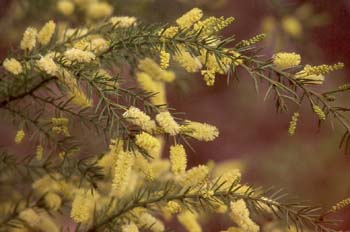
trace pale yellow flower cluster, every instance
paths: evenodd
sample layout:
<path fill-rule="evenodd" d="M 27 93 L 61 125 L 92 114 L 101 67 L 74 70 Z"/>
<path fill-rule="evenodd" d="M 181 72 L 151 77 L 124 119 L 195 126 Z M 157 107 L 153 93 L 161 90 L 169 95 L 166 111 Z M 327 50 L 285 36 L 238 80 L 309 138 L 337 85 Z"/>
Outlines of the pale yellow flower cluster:
<path fill-rule="evenodd" d="M 85 51 L 75 48 L 71 48 L 67 50 L 66 50 L 64 54 L 65 58 L 70 61 L 76 61 L 82 63 L 88 63 L 92 62 L 96 58 L 95 54 L 89 51 Z"/>
<path fill-rule="evenodd" d="M 86 223 L 91 219 L 93 211 L 95 206 L 94 201 L 94 197 L 91 192 L 90 190 L 80 189 L 79 189 L 74 198 L 72 203 L 71 214 L 71 218 L 73 218 L 75 222 L 82 223 Z"/>
<path fill-rule="evenodd" d="M 36 149 L 36 159 L 40 161 L 41 160 L 42 160 L 44 149 L 42 145 L 38 145 Z"/>
<path fill-rule="evenodd" d="M 219 133 L 218 129 L 214 126 L 206 123 L 194 122 L 195 121 L 186 120 L 184 123 L 180 128 L 181 133 L 185 134 L 196 139 L 200 141 L 211 141 L 218 137 Z"/>
<path fill-rule="evenodd" d="M 163 232 L 165 229 L 165 227 L 163 223 L 159 220 L 152 216 L 151 214 L 144 212 L 144 214 L 143 212 L 139 218 L 139 220 L 140 224 L 147 228 L 148 228 L 153 232 Z"/>
<path fill-rule="evenodd" d="M 150 93 L 154 93 L 154 94 L 151 98 L 152 103 L 156 105 L 165 105 L 167 101 L 166 100 L 165 85 L 164 83 L 160 81 L 154 80 L 151 76 L 144 72 L 139 72 L 136 74 L 136 78 L 139 85 L 143 90 Z"/>
<path fill-rule="evenodd" d="M 136 138 L 135 142 L 139 147 L 143 149 L 152 157 L 157 157 L 161 149 L 161 145 L 158 139 L 149 134 L 145 132 L 141 132 L 143 133 L 136 135 Z"/>
<path fill-rule="evenodd" d="M 18 75 L 22 73 L 23 71 L 23 70 L 22 66 L 20 62 L 13 58 L 7 59 L 9 58 L 6 58 L 3 63 L 3 67 L 9 72 L 15 75 Z"/>
<path fill-rule="evenodd" d="M 149 75 L 155 80 L 159 81 L 170 82 L 174 81 L 175 77 L 175 75 L 173 72 L 164 70 L 159 66 L 156 62 L 149 58 L 145 58 L 145 59 L 139 61 L 139 63 L 138 68 Z"/>
<path fill-rule="evenodd" d="M 276 53 L 273 57 L 273 63 L 276 68 L 281 70 L 290 68 L 295 67 L 299 65 L 301 61 L 301 56 L 298 54 L 294 53 L 280 52 L 281 53 Z"/>
<path fill-rule="evenodd" d="M 255 224 L 250 217 L 250 214 L 248 209 L 244 200 L 241 199 L 234 202 L 231 202 L 230 207 L 230 215 L 233 221 L 241 228 L 245 231 L 248 232 L 258 232 L 259 230 L 259 226 Z"/>
<path fill-rule="evenodd" d="M 296 111 L 293 115 L 291 120 L 290 123 L 288 130 L 289 135 L 292 135 L 290 136 L 294 135 L 296 130 L 297 124 L 299 117 L 299 113 L 297 112 Z"/>
<path fill-rule="evenodd" d="M 36 63 L 39 69 L 44 72 L 48 74 L 48 75 L 55 76 L 57 73 L 59 68 L 58 66 L 50 56 L 46 55 L 46 56 L 41 57 Z"/>
<path fill-rule="evenodd" d="M 47 45 L 50 41 L 55 31 L 56 25 L 52 20 L 48 22 L 42 27 L 43 28 L 39 31 L 38 36 L 38 42 L 43 45 Z"/>
<path fill-rule="evenodd" d="M 166 112 L 162 112 L 157 115 L 156 116 L 156 120 L 159 125 L 164 131 L 165 132 L 173 136 L 177 135 L 180 131 L 180 127 L 179 125 L 174 119 L 171 114 L 167 111 Z"/>
<path fill-rule="evenodd" d="M 169 157 L 171 164 L 171 168 L 172 172 L 176 175 L 180 175 L 185 173 L 187 165 L 187 157 L 186 152 L 183 146 L 184 145 L 178 144 L 177 145 L 171 146 L 170 149 L 170 157 Z"/>
<path fill-rule="evenodd" d="M 196 72 L 200 71 L 205 81 L 208 86 L 214 86 L 216 74 L 225 74 L 229 72 L 229 67 L 233 65 L 237 66 L 243 63 L 241 56 L 237 51 L 231 50 L 226 51 L 230 56 L 220 59 L 214 54 L 203 48 L 199 55 L 195 55 L 182 45 L 178 45 L 176 53 L 174 56 L 175 61 L 187 71 L 190 72 Z M 220 42 L 220 41 L 215 34 L 231 24 L 235 19 L 231 17 L 227 18 L 221 17 L 210 17 L 201 21 L 200 21 L 203 16 L 202 9 L 194 8 L 176 20 L 177 26 L 171 26 L 160 31 L 159 33 L 161 41 L 166 42 L 172 39 L 179 31 L 184 30 L 187 34 L 191 34 L 193 30 L 198 33 L 197 37 L 205 39 L 212 38 L 212 42 L 208 42 L 210 47 L 211 45 L 214 49 Z M 162 67 L 167 67 L 168 65 L 169 55 L 165 54 L 164 50 L 160 50 L 160 62 Z"/>
<path fill-rule="evenodd" d="M 202 232 L 202 229 L 200 225 L 197 220 L 197 216 L 198 217 L 195 213 L 188 210 L 186 210 L 186 211 L 178 215 L 178 220 L 185 228 L 188 232 Z"/>
<path fill-rule="evenodd" d="M 186 13 L 182 16 L 176 20 L 177 25 L 182 29 L 190 27 L 195 23 L 199 21 L 203 16 L 203 13 L 201 9 L 195 8 Z"/>
<path fill-rule="evenodd" d="M 104 1 L 93 1 L 71 0 L 59 0 L 56 7 L 59 12 L 65 16 L 68 16 L 72 15 L 77 7 L 84 12 L 87 18 L 88 19 L 92 20 L 96 20 L 104 18 L 112 15 L 113 11 L 113 6 L 108 3 Z"/>
<path fill-rule="evenodd" d="M 207 179 L 209 174 L 209 170 L 207 166 L 205 165 L 199 165 L 190 169 L 183 175 L 182 175 L 180 181 L 179 179 L 179 183 L 183 186 L 192 187 L 192 188 L 200 185 L 204 183 Z"/>
<path fill-rule="evenodd" d="M 59 228 L 52 219 L 46 212 L 40 212 L 31 208 L 27 208 L 19 212 L 18 218 L 23 221 L 33 229 L 35 230 L 42 231 L 46 231 L 59 232 L 60 230 Z M 20 231 L 29 231 L 25 228 L 22 230 L 20 228 L 22 227 L 19 227 L 19 232 Z"/>
<path fill-rule="evenodd" d="M 75 7 L 74 3 L 72 1 L 68 0 L 59 0 L 57 3 L 57 8 L 60 13 L 66 16 L 69 16 L 73 14 Z"/>
<path fill-rule="evenodd" d="M 37 30 L 35 28 L 29 27 L 28 27 L 25 32 L 24 31 L 23 37 L 21 41 L 20 46 L 22 50 L 26 50 L 31 51 L 36 45 Z"/>
<path fill-rule="evenodd" d="M 25 136 L 25 134 L 24 130 L 20 130 L 16 133 L 15 138 L 15 140 L 14 138 L 16 144 L 20 144 L 23 140 Z"/>
<path fill-rule="evenodd" d="M 131 106 L 128 110 L 124 112 L 123 117 L 133 124 L 148 132 L 151 132 L 155 130 L 156 129 L 156 125 L 155 121 L 151 120 L 151 118 L 146 114 L 139 109 L 135 107 Z"/>
<path fill-rule="evenodd" d="M 128 183 L 129 182 L 133 164 L 134 164 L 134 157 L 132 153 L 123 151 L 118 154 L 118 155 L 115 162 L 114 171 L 115 174 L 113 179 L 112 188 L 114 192 L 117 196 L 121 196 L 125 191 L 127 189 Z"/>
<path fill-rule="evenodd" d="M 174 56 L 174 60 L 188 72 L 191 73 L 197 72 L 201 69 L 203 65 L 202 64 L 198 58 L 192 55 L 188 52 L 186 50 L 184 47 L 180 47 L 179 52 L 179 53 Z"/>

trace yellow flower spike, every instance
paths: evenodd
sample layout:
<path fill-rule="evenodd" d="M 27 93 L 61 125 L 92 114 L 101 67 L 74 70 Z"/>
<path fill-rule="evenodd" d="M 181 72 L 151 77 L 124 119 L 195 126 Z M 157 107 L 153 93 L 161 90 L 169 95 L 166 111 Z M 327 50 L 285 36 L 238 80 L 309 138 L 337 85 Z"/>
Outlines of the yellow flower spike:
<path fill-rule="evenodd" d="M 55 76 L 57 74 L 58 70 L 58 66 L 54 61 L 53 59 L 46 55 L 46 56 L 40 58 L 36 63 L 39 69 L 47 74 L 51 76 Z"/>
<path fill-rule="evenodd" d="M 260 227 L 251 220 L 249 211 L 244 200 L 241 199 L 234 202 L 231 202 L 230 207 L 230 215 L 233 221 L 243 230 L 247 232 L 258 232 Z"/>
<path fill-rule="evenodd" d="M 40 161 L 41 159 L 42 161 L 43 153 L 44 149 L 42 145 L 38 145 L 36 149 L 36 159 Z"/>
<path fill-rule="evenodd" d="M 24 31 L 23 37 L 20 44 L 20 48 L 23 50 L 25 50 L 32 51 L 33 49 L 36 45 L 37 29 L 30 27 L 28 27 L 25 32 Z"/>
<path fill-rule="evenodd" d="M 186 152 L 183 146 L 183 145 L 178 144 L 170 147 L 170 156 L 171 168 L 172 172 L 176 175 L 179 175 L 185 173 L 187 165 L 187 157 Z"/>
<path fill-rule="evenodd" d="M 47 45 L 50 41 L 55 31 L 56 25 L 51 19 L 50 21 L 45 24 L 39 32 L 38 35 L 38 42 L 43 45 Z"/>
<path fill-rule="evenodd" d="M 335 212 L 345 208 L 349 206 L 350 206 L 350 198 L 347 198 L 339 202 L 333 206 L 331 208 L 329 211 L 330 212 Z"/>
<path fill-rule="evenodd" d="M 66 16 L 69 16 L 73 14 L 75 7 L 75 5 L 69 0 L 59 0 L 57 3 L 57 8 L 60 13 Z"/>
<path fill-rule="evenodd" d="M 82 90 L 81 90 L 78 86 L 68 91 L 68 97 L 71 98 L 71 102 L 75 105 L 83 108 L 87 108 L 92 106 L 92 100 L 88 98 Z"/>
<path fill-rule="evenodd" d="M 136 145 L 140 147 L 146 151 L 150 156 L 154 158 L 155 157 L 159 154 L 161 147 L 161 145 L 158 139 L 149 134 L 145 132 L 141 132 L 143 133 L 136 135 L 136 139 L 135 141 Z"/>
<path fill-rule="evenodd" d="M 154 121 L 146 114 L 139 109 L 133 106 L 129 106 L 131 107 L 126 111 L 124 112 L 123 116 L 126 120 L 135 125 L 148 132 L 151 132 L 155 130 L 156 129 L 156 125 Z"/>
<path fill-rule="evenodd" d="M 344 66 L 344 64 L 340 62 L 339 63 L 331 65 L 325 65 L 313 66 L 307 65 L 304 67 L 304 71 L 306 74 L 307 75 L 325 75 L 331 72 L 342 69 Z"/>
<path fill-rule="evenodd" d="M 131 173 L 133 164 L 134 164 L 134 155 L 130 152 L 123 151 L 118 154 L 115 164 L 114 171 L 114 176 L 112 185 L 112 189 L 117 196 L 122 196 L 126 190 L 127 188 L 128 182 L 130 178 Z"/>
<path fill-rule="evenodd" d="M 91 218 L 92 214 L 91 214 L 93 211 L 95 206 L 94 202 L 94 198 L 90 190 L 80 189 L 79 189 L 74 198 L 72 204 L 71 213 L 70 215 L 72 219 L 76 222 L 81 223 L 88 223 Z"/>
<path fill-rule="evenodd" d="M 326 115 L 322 109 L 317 105 L 313 105 L 313 109 L 314 113 L 318 116 L 320 120 L 324 120 L 326 119 Z"/>
<path fill-rule="evenodd" d="M 6 58 L 3 63 L 3 67 L 9 72 L 15 75 L 18 75 L 22 73 L 23 71 L 23 70 L 22 66 L 20 62 L 13 58 Z"/>
<path fill-rule="evenodd" d="M 295 67 L 299 65 L 301 61 L 301 56 L 298 54 L 294 53 L 280 52 L 281 53 L 276 53 L 273 57 L 273 63 L 276 68 L 281 70 L 290 68 Z"/>
<path fill-rule="evenodd" d="M 160 53 L 160 67 L 165 70 L 166 69 L 169 67 L 170 59 L 170 54 L 164 50 L 161 50 Z"/>
<path fill-rule="evenodd" d="M 179 29 L 184 29 L 190 27 L 195 23 L 200 20 L 203 16 L 203 13 L 201 9 L 197 8 L 193 8 L 193 9 L 189 11 L 182 16 L 176 20 L 177 25 L 181 28 Z"/>
<path fill-rule="evenodd" d="M 180 130 L 180 126 L 178 124 L 174 119 L 171 114 L 167 111 L 166 112 L 162 112 L 156 115 L 156 120 L 159 125 L 164 131 L 172 136 L 174 136 L 178 134 Z"/>
<path fill-rule="evenodd" d="M 186 231 L 191 232 L 202 232 L 202 229 L 200 225 L 197 220 L 197 215 L 194 213 L 188 210 L 186 210 L 186 211 L 178 215 L 177 218 L 180 223 L 181 224 L 185 227 Z"/>
<path fill-rule="evenodd" d="M 23 140 L 25 136 L 25 134 L 24 130 L 19 130 L 16 134 L 15 138 L 15 142 L 16 144 L 20 144 Z"/>
<path fill-rule="evenodd" d="M 219 132 L 217 128 L 215 126 L 205 123 L 196 122 L 188 120 L 186 120 L 182 126 L 180 128 L 181 133 L 182 133 L 189 136 L 194 138 L 200 141 L 211 141 L 215 139 L 219 136 Z"/>
<path fill-rule="evenodd" d="M 303 31 L 303 30 L 302 26 L 300 22 L 296 17 L 292 16 L 284 16 L 286 17 L 282 18 L 282 27 L 284 31 L 292 37 L 294 38 L 298 38 L 302 35 Z"/>
<path fill-rule="evenodd" d="M 291 136 L 295 134 L 295 131 L 296 129 L 299 116 L 299 113 L 297 112 L 296 111 L 293 115 L 291 120 L 290 123 L 288 131 L 289 135 L 291 135 Z"/>
<path fill-rule="evenodd" d="M 109 4 L 106 2 L 94 2 L 89 4 L 86 10 L 86 14 L 88 18 L 95 20 L 110 16 L 113 12 L 113 7 Z"/>
<path fill-rule="evenodd" d="M 257 43 L 258 43 L 266 38 L 266 34 L 264 33 L 260 34 L 259 34 L 247 40 L 243 40 L 236 46 L 241 47 L 246 47 L 251 46 Z"/>

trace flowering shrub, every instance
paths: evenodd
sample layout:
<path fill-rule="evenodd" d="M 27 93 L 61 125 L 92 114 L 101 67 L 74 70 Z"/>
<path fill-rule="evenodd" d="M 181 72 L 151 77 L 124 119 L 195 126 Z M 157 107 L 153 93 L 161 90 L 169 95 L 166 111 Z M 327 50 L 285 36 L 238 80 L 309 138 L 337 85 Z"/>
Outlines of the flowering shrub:
<path fill-rule="evenodd" d="M 300 54 L 285 52 L 276 53 L 271 59 L 260 59 L 258 45 L 265 37 L 264 33 L 238 42 L 231 37 L 220 37 L 220 32 L 235 20 L 231 17 L 204 17 L 202 9 L 194 8 L 169 25 L 145 25 L 137 18 L 112 16 L 114 8 L 106 2 L 94 1 L 84 6 L 81 1 L 59 0 L 56 7 L 63 16 L 71 16 L 76 11 L 83 14 L 87 21 L 86 25 L 75 28 L 50 20 L 39 30 L 30 26 L 24 32 L 19 51 L 10 54 L 3 62 L 0 86 L 0 106 L 3 113 L 19 128 L 14 140 L 17 145 L 28 139 L 37 146 L 35 152 L 22 159 L 4 149 L 1 155 L 1 180 L 12 186 L 6 200 L 1 203 L 1 227 L 6 231 L 64 231 L 62 220 L 74 220 L 76 231 L 121 231 L 125 232 L 144 231 L 166 231 L 168 227 L 166 222 L 174 217 L 187 231 L 194 232 L 202 231 L 200 224 L 206 214 L 217 213 L 232 219 L 232 225 L 227 231 L 259 231 L 262 224 L 254 220 L 253 214 L 269 215 L 287 227 L 293 227 L 297 230 L 332 231 L 334 222 L 328 217 L 331 213 L 350 204 L 346 199 L 327 211 L 288 198 L 278 190 L 256 188 L 241 182 L 241 172 L 237 169 L 224 169 L 219 165 L 209 164 L 187 167 L 187 155 L 191 139 L 206 142 L 214 141 L 220 134 L 214 125 L 182 118 L 166 102 L 166 86 L 176 81 L 176 74 L 170 69 L 176 65 L 191 73 L 199 73 L 207 86 L 213 86 L 222 74 L 234 78 L 237 68 L 248 72 L 258 90 L 260 80 L 269 85 L 265 98 L 274 95 L 277 112 L 287 112 L 290 104 L 298 109 L 306 101 L 321 123 L 326 120 L 337 121 L 346 130 L 342 142 L 347 153 L 349 146 L 350 127 L 345 113 L 350 109 L 339 105 L 334 96 L 350 89 L 348 85 L 325 92 L 319 92 L 317 86 L 322 84 L 327 74 L 342 68 L 343 63 L 315 66 L 302 64 Z M 83 152 L 85 139 L 80 139 L 75 130 L 94 134 L 101 144 L 107 141 L 108 146 L 96 154 L 86 156 Z M 296 132 L 299 113 L 297 109 L 293 114 L 288 131 L 291 136 Z M 164 150 L 169 150 L 169 159 L 163 155 Z M 125 76 L 125 70 L 131 74 Z"/>

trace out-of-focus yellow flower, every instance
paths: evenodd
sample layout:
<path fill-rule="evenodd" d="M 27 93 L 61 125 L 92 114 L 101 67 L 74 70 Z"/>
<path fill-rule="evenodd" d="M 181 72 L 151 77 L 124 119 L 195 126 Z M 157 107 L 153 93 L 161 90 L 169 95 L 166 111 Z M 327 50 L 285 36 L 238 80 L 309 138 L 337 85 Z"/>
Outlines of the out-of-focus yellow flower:
<path fill-rule="evenodd" d="M 291 37 L 298 38 L 302 35 L 303 31 L 303 30 L 302 26 L 300 22 L 296 17 L 292 16 L 286 16 L 282 18 L 282 27 L 285 32 L 288 33 Z"/>
<path fill-rule="evenodd" d="M 188 232 L 202 232 L 202 229 L 200 225 L 197 220 L 197 216 L 195 213 L 188 210 L 184 211 L 186 212 L 183 212 L 177 216 L 178 220 L 185 228 Z"/>
<path fill-rule="evenodd" d="M 88 18 L 96 20 L 97 19 L 99 19 L 110 16 L 113 12 L 113 8 L 109 3 L 105 2 L 94 2 L 90 4 L 87 7 L 86 13 Z"/>
<path fill-rule="evenodd" d="M 57 2 L 57 8 L 60 13 L 66 16 L 69 16 L 73 14 L 75 7 L 75 5 L 69 0 L 61 0 Z"/>
<path fill-rule="evenodd" d="M 233 221 L 241 228 L 245 231 L 248 232 L 258 232 L 259 230 L 259 226 L 257 225 L 251 220 L 249 211 L 244 200 L 240 199 L 240 200 L 233 202 L 231 202 L 230 207 L 230 211 L 231 209 L 230 215 Z"/>

